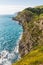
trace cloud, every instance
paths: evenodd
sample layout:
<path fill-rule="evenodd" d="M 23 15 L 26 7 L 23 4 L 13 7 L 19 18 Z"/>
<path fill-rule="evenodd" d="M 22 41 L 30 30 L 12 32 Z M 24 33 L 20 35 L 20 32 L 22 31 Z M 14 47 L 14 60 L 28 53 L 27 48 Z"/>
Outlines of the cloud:
<path fill-rule="evenodd" d="M 0 14 L 13 14 L 15 12 L 21 11 L 22 10 L 26 7 L 28 6 L 23 6 L 17 5 L 19 6 L 15 5 L 0 5 Z"/>

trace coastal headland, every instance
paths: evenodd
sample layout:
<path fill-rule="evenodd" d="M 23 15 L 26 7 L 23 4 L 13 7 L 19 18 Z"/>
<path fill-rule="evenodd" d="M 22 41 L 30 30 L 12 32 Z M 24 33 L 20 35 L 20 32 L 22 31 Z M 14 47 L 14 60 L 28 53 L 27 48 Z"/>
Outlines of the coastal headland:
<path fill-rule="evenodd" d="M 42 62 L 43 57 L 42 53 L 43 55 L 43 50 L 42 52 L 43 48 L 43 6 L 37 6 L 39 7 L 30 8 L 32 7 L 27 8 L 22 11 L 18 13 L 16 17 L 13 17 L 13 21 L 14 20 L 20 21 L 19 22 L 23 27 L 23 34 L 22 38 L 19 43 L 19 52 L 22 59 L 18 62 L 17 62 L 12 65 L 41 65 L 39 64 L 43 65 L 43 60 Z M 30 61 L 29 59 L 30 57 Z M 32 60 L 33 58 L 33 62 Z M 34 56 L 34 54 L 35 54 L 35 55 Z M 41 56 L 40 57 L 40 55 L 41 55 Z"/>

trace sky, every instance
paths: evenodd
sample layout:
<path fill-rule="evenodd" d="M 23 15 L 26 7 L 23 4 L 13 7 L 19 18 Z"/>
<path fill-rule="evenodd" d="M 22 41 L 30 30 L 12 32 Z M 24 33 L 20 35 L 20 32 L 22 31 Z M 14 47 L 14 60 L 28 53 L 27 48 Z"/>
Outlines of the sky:
<path fill-rule="evenodd" d="M 12 13 L 17 12 L 23 10 L 25 8 L 29 7 L 33 7 L 41 5 L 43 5 L 43 0 L 0 0 L 0 14 L 14 14 Z"/>

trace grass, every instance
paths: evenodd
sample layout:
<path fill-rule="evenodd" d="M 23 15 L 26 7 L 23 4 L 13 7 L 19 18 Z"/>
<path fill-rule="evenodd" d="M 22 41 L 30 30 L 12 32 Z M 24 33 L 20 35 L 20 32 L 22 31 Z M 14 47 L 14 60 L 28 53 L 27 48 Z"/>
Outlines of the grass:
<path fill-rule="evenodd" d="M 26 55 L 19 61 L 16 61 L 18 62 L 11 64 L 14 65 L 41 65 L 42 64 L 43 65 L 43 46 L 39 46 L 36 50 L 31 51 L 30 53 Z"/>
<path fill-rule="evenodd" d="M 43 19 L 43 14 L 40 14 L 39 18 L 42 19 Z"/>

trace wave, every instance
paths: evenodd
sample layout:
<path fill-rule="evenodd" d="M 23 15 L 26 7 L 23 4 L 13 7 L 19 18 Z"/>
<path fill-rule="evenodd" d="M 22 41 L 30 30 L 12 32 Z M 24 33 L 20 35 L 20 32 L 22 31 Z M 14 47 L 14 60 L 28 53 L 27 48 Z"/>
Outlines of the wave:
<path fill-rule="evenodd" d="M 12 65 L 12 63 L 14 60 L 18 60 L 20 58 L 19 49 L 19 43 L 22 37 L 22 33 L 19 38 L 15 47 L 12 52 L 7 51 L 9 50 L 4 50 L 0 52 L 0 65 Z"/>

